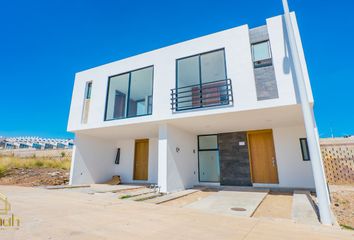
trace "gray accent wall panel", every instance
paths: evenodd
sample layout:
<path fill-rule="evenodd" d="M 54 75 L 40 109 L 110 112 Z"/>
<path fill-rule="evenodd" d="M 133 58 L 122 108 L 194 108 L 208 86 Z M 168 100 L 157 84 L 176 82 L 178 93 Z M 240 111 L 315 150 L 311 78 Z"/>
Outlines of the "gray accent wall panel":
<path fill-rule="evenodd" d="M 258 101 L 270 99 L 274 99 L 279 97 L 278 92 L 276 79 L 273 65 L 265 67 L 254 68 L 255 81 L 256 87 L 257 99 Z M 254 28 L 249 30 L 250 44 L 264 41 L 269 40 L 269 37 L 266 25 L 260 27 Z"/>
<path fill-rule="evenodd" d="M 219 153 L 220 167 L 220 184 L 223 185 L 250 186 L 252 186 L 250 171 L 249 158 L 247 140 L 247 132 L 234 132 L 232 133 L 226 133 L 218 134 Z M 244 145 L 239 145 L 240 142 L 244 143 Z"/>
<path fill-rule="evenodd" d="M 258 27 L 250 29 L 249 30 L 250 42 L 253 43 L 264 41 L 268 40 L 269 38 L 268 32 L 267 30 L 267 26 L 265 25 L 263 26 Z"/>
<path fill-rule="evenodd" d="M 257 100 L 264 100 L 278 98 L 278 92 L 274 69 L 273 66 L 266 66 L 268 67 L 264 67 L 256 68 L 254 69 L 255 77 Z"/>

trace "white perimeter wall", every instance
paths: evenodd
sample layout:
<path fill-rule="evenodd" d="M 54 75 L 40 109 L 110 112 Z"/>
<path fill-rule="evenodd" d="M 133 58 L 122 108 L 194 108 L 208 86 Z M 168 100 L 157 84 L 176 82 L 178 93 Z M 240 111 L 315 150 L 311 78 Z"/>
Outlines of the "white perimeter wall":
<path fill-rule="evenodd" d="M 311 162 L 302 160 L 301 148 L 299 138 L 306 138 L 306 134 L 304 126 L 294 126 L 292 127 L 285 127 L 273 128 L 273 133 L 276 155 L 278 171 L 279 183 L 279 187 L 309 188 L 315 188 L 314 181 L 312 170 Z"/>
<path fill-rule="evenodd" d="M 77 134 L 75 140 L 75 146 L 73 151 L 71 172 L 70 175 L 70 184 L 83 184 L 102 183 L 111 179 L 113 175 L 120 175 L 123 183 L 132 183 L 134 182 L 139 183 L 157 183 L 157 139 L 153 138 L 149 139 L 149 158 L 148 181 L 133 181 L 134 159 L 134 154 L 135 140 L 121 140 L 119 141 L 102 139 L 81 134 Z M 117 148 L 121 148 L 120 157 L 120 162 L 118 165 L 114 163 L 116 158 Z"/>
<path fill-rule="evenodd" d="M 197 137 L 196 135 L 190 133 L 169 125 L 161 125 L 159 131 L 159 164 L 158 175 L 159 179 L 158 184 L 161 188 L 161 192 L 173 192 L 192 187 L 198 183 L 198 160 Z"/>

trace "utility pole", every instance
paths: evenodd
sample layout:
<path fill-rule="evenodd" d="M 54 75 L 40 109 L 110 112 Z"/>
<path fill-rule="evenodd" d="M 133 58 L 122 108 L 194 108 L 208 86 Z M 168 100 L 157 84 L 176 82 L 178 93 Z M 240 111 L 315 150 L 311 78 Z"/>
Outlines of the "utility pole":
<path fill-rule="evenodd" d="M 295 36 L 290 14 L 287 0 L 282 0 L 284 11 L 284 16 L 290 48 L 290 53 L 293 60 L 296 79 L 299 90 L 302 111 L 303 115 L 307 138 L 310 156 L 314 178 L 320 216 L 321 224 L 331 225 L 332 221 L 330 209 L 330 204 L 329 197 L 325 175 L 322 162 L 314 116 L 312 107 L 309 102 L 307 91 L 302 69 Z"/>

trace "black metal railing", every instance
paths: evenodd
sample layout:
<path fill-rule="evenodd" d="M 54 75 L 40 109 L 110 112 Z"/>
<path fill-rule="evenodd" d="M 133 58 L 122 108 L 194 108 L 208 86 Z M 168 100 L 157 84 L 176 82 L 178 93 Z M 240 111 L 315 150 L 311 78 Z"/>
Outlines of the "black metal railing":
<path fill-rule="evenodd" d="M 225 79 L 211 82 L 186 86 L 174 89 L 171 89 L 171 109 L 174 111 L 178 111 L 194 109 L 199 108 L 211 107 L 223 105 L 230 105 L 233 101 L 232 88 L 231 79 Z"/>

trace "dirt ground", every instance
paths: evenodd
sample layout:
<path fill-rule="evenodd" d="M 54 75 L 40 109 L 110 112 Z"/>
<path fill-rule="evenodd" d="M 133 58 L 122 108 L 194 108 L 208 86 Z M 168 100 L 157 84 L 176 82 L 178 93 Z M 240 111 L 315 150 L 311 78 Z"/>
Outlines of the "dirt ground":
<path fill-rule="evenodd" d="M 290 193 L 271 193 L 266 196 L 266 197 L 262 202 L 253 215 L 253 217 L 261 217 L 280 218 L 291 219 L 292 204 L 293 198 L 292 194 Z"/>
<path fill-rule="evenodd" d="M 69 179 L 69 170 L 56 169 L 52 168 L 15 168 L 8 171 L 4 176 L 0 177 L 0 185 L 13 185 L 30 187 L 48 185 L 63 185 L 68 183 Z M 338 222 L 343 228 L 354 230 L 354 185 L 331 185 L 330 187 L 332 202 L 332 208 Z M 285 195 L 269 194 L 253 215 L 255 217 L 265 217 L 289 219 L 291 218 L 291 210 L 292 199 L 290 195 Z M 161 204 L 167 206 L 181 207 L 209 196 L 214 192 L 202 191 L 174 200 Z M 272 202 L 272 207 L 268 206 Z M 278 204 L 273 205 L 274 202 Z"/>
<path fill-rule="evenodd" d="M 69 171 L 67 170 L 47 168 L 35 168 L 31 169 L 21 168 L 15 168 L 8 171 L 4 176 L 0 177 L 0 185 L 14 185 L 32 187 L 32 186 L 53 185 L 60 185 L 67 184 L 69 180 Z"/>
<path fill-rule="evenodd" d="M 188 239 L 201 240 L 213 240 L 217 239 L 228 240 L 304 240 L 316 239 L 327 240 L 353 240 L 353 234 L 349 231 L 340 230 L 339 228 L 319 225 L 317 226 L 295 223 L 287 219 L 275 220 L 264 218 L 252 218 L 228 216 L 200 211 L 195 209 L 181 208 L 151 204 L 146 204 L 138 202 L 118 199 L 110 194 L 90 194 L 79 192 L 12 186 L 0 186 L 0 192 L 7 196 L 11 204 L 11 212 L 22 221 L 18 229 L 0 230 L 0 240 L 36 239 L 67 240 L 98 240 L 121 239 L 130 240 L 134 239 L 155 240 L 184 240 Z"/>
<path fill-rule="evenodd" d="M 337 218 L 338 223 L 344 228 L 350 229 L 354 230 L 354 185 L 347 185 L 349 186 L 341 185 L 332 185 L 330 186 L 332 201 L 332 208 Z"/>

